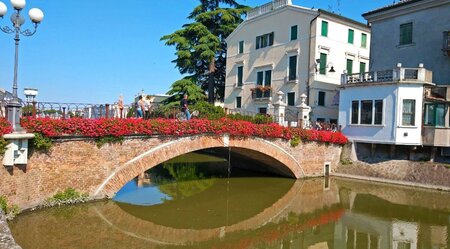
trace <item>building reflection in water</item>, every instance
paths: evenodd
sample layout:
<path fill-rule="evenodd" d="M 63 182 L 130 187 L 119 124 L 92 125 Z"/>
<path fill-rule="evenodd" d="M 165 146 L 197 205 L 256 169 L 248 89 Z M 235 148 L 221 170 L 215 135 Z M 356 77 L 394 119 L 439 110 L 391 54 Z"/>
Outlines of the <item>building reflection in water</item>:
<path fill-rule="evenodd" d="M 17 241 L 24 249 L 57 248 L 195 248 L 238 249 L 254 248 L 333 249 L 450 249 L 449 233 L 450 225 L 450 193 L 335 178 L 296 180 L 272 177 L 261 177 L 210 178 L 189 167 L 179 170 L 171 165 L 168 169 L 173 181 L 145 174 L 138 177 L 118 197 L 118 202 L 108 201 L 57 209 L 48 209 L 22 215 L 9 224 Z M 144 193 L 139 198 L 153 198 L 158 200 L 142 200 L 138 203 L 134 203 L 133 191 L 142 191 L 147 188 L 152 190 Z"/>

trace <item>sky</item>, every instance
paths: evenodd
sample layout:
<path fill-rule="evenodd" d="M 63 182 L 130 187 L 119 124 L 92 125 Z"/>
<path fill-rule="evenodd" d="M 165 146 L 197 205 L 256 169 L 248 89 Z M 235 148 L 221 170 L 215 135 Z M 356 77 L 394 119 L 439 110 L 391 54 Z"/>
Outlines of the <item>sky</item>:
<path fill-rule="evenodd" d="M 160 38 L 177 30 L 184 24 L 191 21 L 185 18 L 199 2 L 198 0 L 166 0 L 162 1 L 150 0 L 28 0 L 24 13 L 27 22 L 22 26 L 24 29 L 32 27 L 27 14 L 30 8 L 39 7 L 44 13 L 45 17 L 34 37 L 22 37 L 20 41 L 18 87 L 19 97 L 23 97 L 23 87 L 31 87 L 40 90 L 36 101 L 75 103 L 94 103 L 99 104 L 116 102 L 121 93 L 127 102 L 131 102 L 134 96 L 142 90 L 148 94 L 157 94 L 166 93 L 173 82 L 183 77 L 178 71 L 173 63 L 175 49 L 164 45 Z M 392 0 L 293 0 L 293 4 L 307 7 L 322 8 L 365 23 L 360 14 L 392 3 Z M 12 91 L 14 57 L 14 37 L 0 32 L 0 88 Z M 4 19 L 0 21 L 1 26 L 10 25 L 9 17 L 13 11 L 9 0 L 1 0 L 8 6 L 8 12 Z M 239 3 L 254 7 L 263 4 L 271 0 L 240 0 Z"/>

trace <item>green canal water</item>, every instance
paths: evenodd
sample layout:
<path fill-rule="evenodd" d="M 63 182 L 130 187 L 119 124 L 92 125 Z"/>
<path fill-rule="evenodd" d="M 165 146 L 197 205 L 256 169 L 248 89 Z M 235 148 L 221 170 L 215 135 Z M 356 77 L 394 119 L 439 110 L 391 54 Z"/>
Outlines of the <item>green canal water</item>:
<path fill-rule="evenodd" d="M 227 160 L 202 154 L 192 153 L 175 159 L 157 167 L 126 184 L 113 200 L 63 207 L 53 208 L 22 214 L 9 224 L 16 241 L 25 249 L 75 249 L 96 248 L 100 249 L 185 248 L 244 249 L 248 248 L 313 249 L 450 249 L 450 193 L 335 178 L 295 180 L 245 171 L 229 165 Z"/>

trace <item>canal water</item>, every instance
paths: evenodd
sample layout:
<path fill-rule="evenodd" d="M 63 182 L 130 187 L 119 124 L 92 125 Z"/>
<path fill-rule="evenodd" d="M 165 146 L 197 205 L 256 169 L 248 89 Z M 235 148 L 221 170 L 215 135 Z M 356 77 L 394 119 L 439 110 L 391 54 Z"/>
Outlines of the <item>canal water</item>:
<path fill-rule="evenodd" d="M 96 248 L 100 249 L 189 248 L 244 249 L 248 248 L 313 249 L 450 249 L 450 193 L 335 178 L 295 180 L 241 170 L 230 165 L 228 160 L 200 153 L 192 153 L 169 161 L 141 175 L 124 186 L 113 200 L 71 206 L 46 209 L 22 214 L 9 224 L 16 241 L 25 249 L 77 249 Z"/>

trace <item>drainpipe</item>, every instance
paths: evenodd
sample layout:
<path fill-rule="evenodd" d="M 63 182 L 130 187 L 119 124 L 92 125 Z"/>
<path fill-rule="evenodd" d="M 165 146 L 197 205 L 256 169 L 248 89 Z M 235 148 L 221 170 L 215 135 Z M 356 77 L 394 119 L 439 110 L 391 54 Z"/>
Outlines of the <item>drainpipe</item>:
<path fill-rule="evenodd" d="M 310 80 L 311 76 L 310 77 L 311 71 L 310 73 L 311 59 L 310 61 L 311 53 L 312 47 L 311 49 L 312 31 L 312 25 L 315 20 L 320 16 L 320 10 L 318 10 L 318 14 L 310 21 L 310 37 L 308 56 L 308 77 L 306 86 L 307 96 L 307 101 L 306 101 L 308 106 L 311 106 L 310 101 L 310 84 L 311 84 Z"/>

